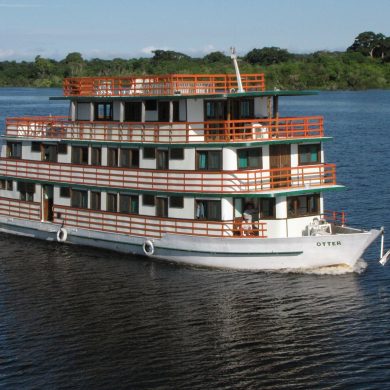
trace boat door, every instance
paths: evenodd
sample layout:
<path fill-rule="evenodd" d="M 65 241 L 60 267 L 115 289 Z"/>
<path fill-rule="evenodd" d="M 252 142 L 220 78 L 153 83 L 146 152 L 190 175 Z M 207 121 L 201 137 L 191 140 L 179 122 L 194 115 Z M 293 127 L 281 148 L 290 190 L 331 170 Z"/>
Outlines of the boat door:
<path fill-rule="evenodd" d="M 159 170 L 167 170 L 169 165 L 168 152 L 168 150 L 164 150 L 158 149 L 157 152 L 157 159 L 156 168 Z"/>
<path fill-rule="evenodd" d="M 42 188 L 42 203 L 41 207 L 42 213 L 42 220 L 44 221 L 48 221 L 52 222 L 53 220 L 53 207 L 54 203 L 53 198 L 53 186 L 51 185 L 43 185 Z"/>
<path fill-rule="evenodd" d="M 166 218 L 168 217 L 168 198 L 164 197 L 156 197 L 156 215 L 157 217 Z"/>
<path fill-rule="evenodd" d="M 291 170 L 287 168 L 291 168 L 291 150 L 289 144 L 279 144 L 277 145 L 270 145 L 270 167 L 272 171 L 270 176 L 271 184 L 271 188 L 286 187 L 290 186 L 291 174 Z"/>

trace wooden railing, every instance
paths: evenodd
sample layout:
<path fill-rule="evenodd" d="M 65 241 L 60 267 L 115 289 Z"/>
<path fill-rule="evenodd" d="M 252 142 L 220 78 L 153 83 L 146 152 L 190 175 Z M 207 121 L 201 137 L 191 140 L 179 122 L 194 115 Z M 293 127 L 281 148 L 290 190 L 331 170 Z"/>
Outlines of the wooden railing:
<path fill-rule="evenodd" d="M 312 117 L 301 117 L 221 121 L 197 122 L 177 122 L 173 123 L 159 122 L 104 122 L 70 121 L 63 117 L 34 117 L 6 118 L 6 135 L 12 137 L 44 139 L 84 140 L 147 143 L 167 143 L 172 144 L 179 143 L 242 142 L 274 140 L 279 139 L 324 137 L 323 117 L 319 116 Z"/>
<path fill-rule="evenodd" d="M 6 216 L 26 219 L 31 220 L 40 220 L 40 204 L 36 202 L 30 202 L 14 199 L 0 197 L 0 215 L 4 215 Z"/>
<path fill-rule="evenodd" d="M 236 92 L 238 88 L 236 74 L 173 74 L 172 75 L 152 76 L 103 77 L 86 77 L 68 78 L 64 80 L 63 88 L 65 96 L 104 96 L 108 97 L 117 96 L 155 96 L 178 95 L 199 95 L 218 94 Z M 261 91 L 265 91 L 265 83 L 264 74 L 242 74 L 241 76 L 243 87 L 246 92 Z"/>
<path fill-rule="evenodd" d="M 228 194 L 263 192 L 275 189 L 279 190 L 316 187 L 336 184 L 336 169 L 334 164 L 325 164 L 264 170 L 236 171 L 200 171 L 137 169 L 102 167 L 61 163 L 51 163 L 38 161 L 0 158 L 0 171 L 3 176 L 80 185 L 108 187 L 149 191 L 156 191 L 190 193 L 215 193 Z"/>
<path fill-rule="evenodd" d="M 95 211 L 84 209 L 79 209 L 63 206 L 54 206 L 54 223 L 63 224 L 66 228 L 67 226 L 135 236 L 159 238 L 166 234 L 175 234 L 196 236 L 219 237 L 232 237 L 237 238 L 241 237 L 252 238 L 266 238 L 266 223 L 262 222 L 254 222 L 251 233 L 245 234 L 238 233 L 241 228 L 233 221 L 217 221 L 195 220 L 164 218 L 113 213 L 102 211 Z"/>
<path fill-rule="evenodd" d="M 339 225 L 344 226 L 346 223 L 346 213 L 343 211 L 336 211 L 324 210 L 324 213 L 320 216 L 323 218 L 327 221 L 336 224 L 334 225 Z"/>

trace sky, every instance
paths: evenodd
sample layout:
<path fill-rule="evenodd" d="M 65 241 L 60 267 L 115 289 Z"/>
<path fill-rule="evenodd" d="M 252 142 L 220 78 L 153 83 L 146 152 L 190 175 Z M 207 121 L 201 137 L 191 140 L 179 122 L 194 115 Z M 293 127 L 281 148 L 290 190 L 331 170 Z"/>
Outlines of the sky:
<path fill-rule="evenodd" d="M 149 57 L 155 49 L 178 51 L 194 57 L 201 57 L 213 51 L 221 51 L 228 54 L 230 46 L 235 46 L 238 54 L 243 55 L 253 49 L 273 46 L 285 49 L 293 53 L 309 53 L 321 50 L 344 50 L 353 43 L 355 37 L 366 30 L 390 36 L 390 0 L 175 0 L 0 0 L 0 60 L 32 61 L 37 56 L 59 60 L 71 52 L 80 52 L 85 59 L 98 58 L 111 59 L 117 57 L 124 58 Z"/>

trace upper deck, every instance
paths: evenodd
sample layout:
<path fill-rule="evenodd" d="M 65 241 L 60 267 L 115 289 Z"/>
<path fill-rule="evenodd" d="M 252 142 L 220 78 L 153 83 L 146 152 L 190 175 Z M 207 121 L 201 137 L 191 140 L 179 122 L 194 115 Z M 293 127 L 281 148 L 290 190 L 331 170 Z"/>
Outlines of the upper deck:
<path fill-rule="evenodd" d="M 211 95 L 222 94 L 236 92 L 238 88 L 237 78 L 235 74 L 171 74 L 167 75 L 160 75 L 113 77 L 84 77 L 68 78 L 64 80 L 63 88 L 65 96 L 69 97 L 92 96 L 101 97 L 152 96 L 154 97 L 161 96 L 184 95 L 182 96 Z M 243 87 L 246 92 L 263 92 L 265 89 L 265 81 L 264 74 L 242 74 L 241 77 Z"/>

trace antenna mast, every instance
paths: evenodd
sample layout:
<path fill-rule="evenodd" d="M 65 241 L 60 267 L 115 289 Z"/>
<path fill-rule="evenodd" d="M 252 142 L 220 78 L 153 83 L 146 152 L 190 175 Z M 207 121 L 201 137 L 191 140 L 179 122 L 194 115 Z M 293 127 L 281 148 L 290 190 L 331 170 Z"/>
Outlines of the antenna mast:
<path fill-rule="evenodd" d="M 241 93 L 245 92 L 242 85 L 241 77 L 237 61 L 237 57 L 235 48 L 233 47 L 231 47 L 231 58 L 233 61 L 234 66 L 237 80 L 238 88 L 238 92 Z"/>

